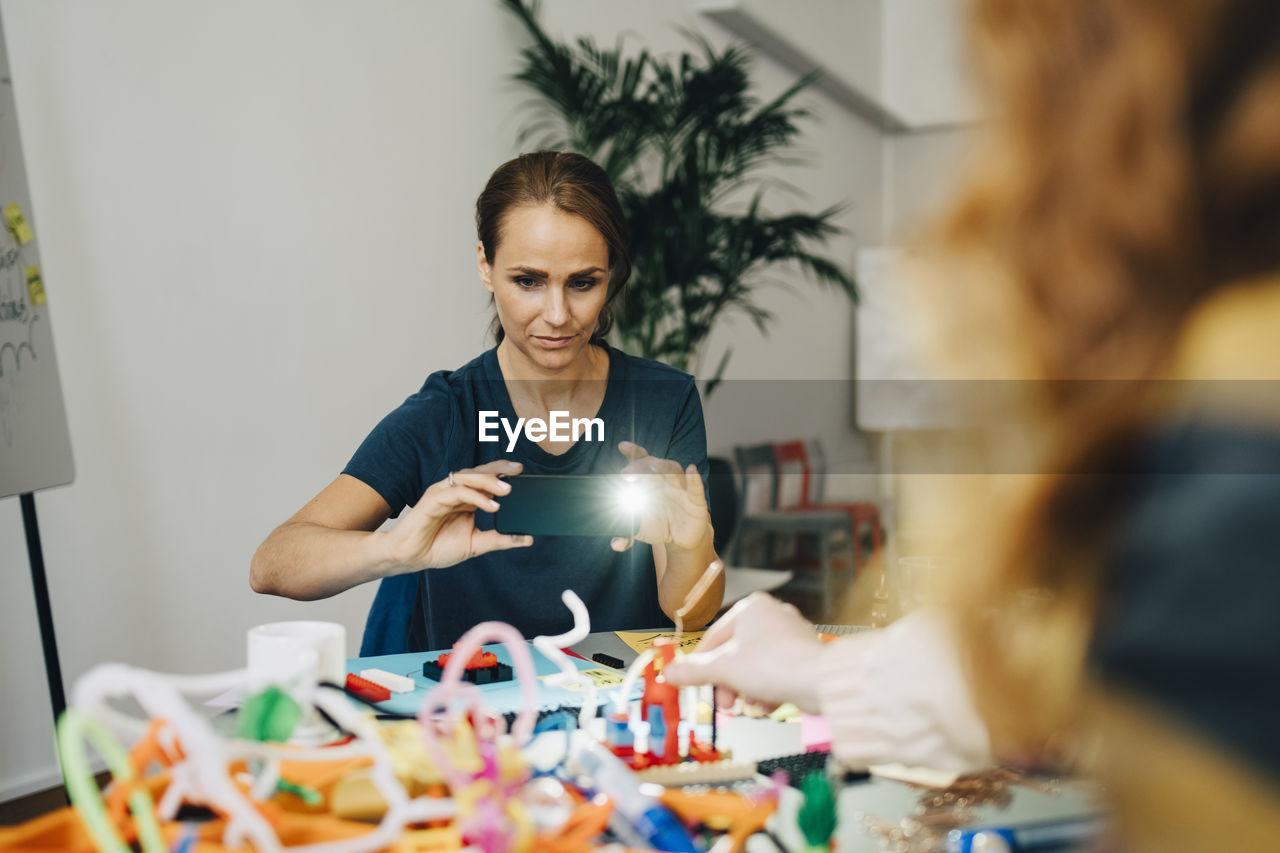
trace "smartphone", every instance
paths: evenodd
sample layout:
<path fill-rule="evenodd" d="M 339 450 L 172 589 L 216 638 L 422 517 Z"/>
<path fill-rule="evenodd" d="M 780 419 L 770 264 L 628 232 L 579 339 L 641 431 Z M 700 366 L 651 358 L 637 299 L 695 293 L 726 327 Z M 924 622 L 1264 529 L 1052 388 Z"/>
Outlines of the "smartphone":
<path fill-rule="evenodd" d="M 603 537 L 633 537 L 638 530 L 640 515 L 647 492 L 644 483 L 634 480 L 624 480 L 621 475 L 541 475 L 525 474 L 506 478 L 512 489 L 507 495 L 497 497 L 499 508 L 495 515 L 495 528 L 502 534 L 561 535 Z"/>

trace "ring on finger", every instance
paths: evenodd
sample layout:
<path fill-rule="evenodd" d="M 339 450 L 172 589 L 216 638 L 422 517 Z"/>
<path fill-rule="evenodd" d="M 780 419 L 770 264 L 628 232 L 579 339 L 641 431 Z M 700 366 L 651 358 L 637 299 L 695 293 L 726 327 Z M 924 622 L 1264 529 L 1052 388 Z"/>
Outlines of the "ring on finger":
<path fill-rule="evenodd" d="M 454 477 L 454 471 L 449 471 L 447 478 L 447 482 L 451 487 L 456 485 Z"/>

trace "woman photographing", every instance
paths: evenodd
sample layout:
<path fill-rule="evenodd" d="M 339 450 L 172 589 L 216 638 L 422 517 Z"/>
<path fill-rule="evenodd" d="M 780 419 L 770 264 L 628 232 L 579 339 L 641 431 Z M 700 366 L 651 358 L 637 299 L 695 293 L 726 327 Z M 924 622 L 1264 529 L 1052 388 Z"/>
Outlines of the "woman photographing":
<path fill-rule="evenodd" d="M 446 648 L 471 626 L 486 619 L 509 622 L 527 636 L 560 633 L 572 622 L 558 596 L 572 588 L 587 605 L 596 631 L 666 624 L 715 557 L 705 495 L 706 443 L 701 403 L 692 377 L 664 365 L 624 354 L 606 344 L 612 304 L 630 276 L 626 224 L 616 194 L 603 170 L 582 155 L 541 152 L 518 157 L 495 170 L 476 203 L 477 265 L 480 281 L 493 298 L 495 346 L 457 370 L 432 372 L 422 387 L 376 426 L 338 477 L 262 543 L 251 564 L 251 584 L 256 591 L 301 599 L 322 599 L 371 580 L 382 581 L 366 624 L 361 656 Z M 620 473 L 646 476 L 654 489 L 633 539 L 499 534 L 492 516 L 519 474 L 601 475 Z M 603 440 L 569 439 L 547 432 L 481 441 L 481 414 L 507 422 L 594 419 L 603 423 Z M 724 582 L 717 580 L 683 617 L 686 627 L 705 625 L 719 608 Z"/>

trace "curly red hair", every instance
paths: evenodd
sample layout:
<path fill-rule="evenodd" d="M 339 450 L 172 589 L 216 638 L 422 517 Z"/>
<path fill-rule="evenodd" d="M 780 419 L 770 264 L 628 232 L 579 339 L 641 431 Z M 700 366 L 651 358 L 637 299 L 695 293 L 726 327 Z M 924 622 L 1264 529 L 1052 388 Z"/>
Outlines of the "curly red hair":
<path fill-rule="evenodd" d="M 1167 375 L 1172 350 L 1191 313 L 1210 295 L 1240 282 L 1280 272 L 1280 18 L 1273 0 L 975 0 L 970 19 L 972 51 L 991 117 L 981 155 L 935 236 L 957 263 L 949 290 L 933 294 L 961 311 L 979 305 L 999 309 L 984 322 L 1004 324 L 999 340 L 1018 377 L 1035 379 L 1034 422 L 1048 452 L 1042 471 L 1017 502 L 997 551 L 965 573 L 960 595 L 961 632 L 973 659 L 975 685 L 998 741 L 1024 746 L 1071 725 L 1085 681 L 1084 657 L 1118 498 L 1107 478 L 1082 473 L 1112 470 L 1159 407 L 1157 379 Z"/>

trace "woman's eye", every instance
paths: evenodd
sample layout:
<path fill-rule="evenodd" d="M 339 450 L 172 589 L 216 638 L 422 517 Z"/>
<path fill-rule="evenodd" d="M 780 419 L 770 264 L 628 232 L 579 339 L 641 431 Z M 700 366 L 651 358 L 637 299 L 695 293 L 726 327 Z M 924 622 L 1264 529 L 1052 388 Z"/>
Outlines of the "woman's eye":
<path fill-rule="evenodd" d="M 526 288 L 530 288 L 536 285 L 538 283 L 534 278 L 526 276 L 522 276 L 514 279 L 515 283 L 521 287 Z"/>
<path fill-rule="evenodd" d="M 580 279 L 573 282 L 573 287 L 579 290 L 587 290 L 595 286 L 598 280 L 591 278 L 587 279 Z"/>

